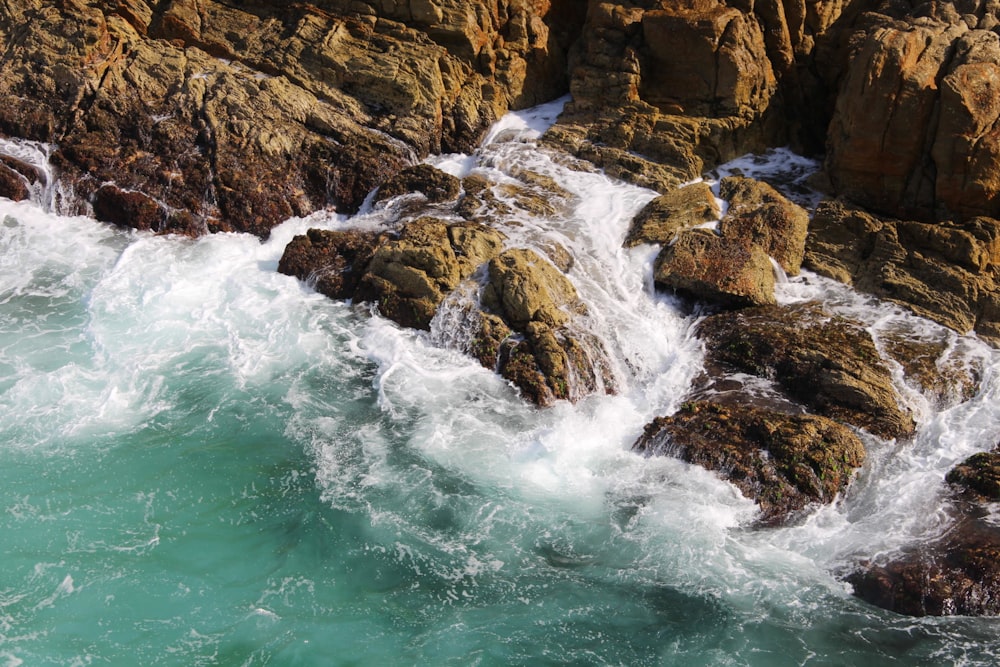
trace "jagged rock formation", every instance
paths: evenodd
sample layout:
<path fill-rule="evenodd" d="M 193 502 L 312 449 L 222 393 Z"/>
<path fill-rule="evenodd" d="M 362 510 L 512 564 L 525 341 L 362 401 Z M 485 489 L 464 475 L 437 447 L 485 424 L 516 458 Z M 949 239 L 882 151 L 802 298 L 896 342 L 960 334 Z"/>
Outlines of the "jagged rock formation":
<path fill-rule="evenodd" d="M 469 150 L 493 121 L 510 107 L 540 103 L 565 89 L 565 55 L 576 25 L 568 3 L 507 0 L 473 4 L 453 2 L 373 3 L 327 1 L 293 4 L 258 1 L 236 4 L 215 0 L 121 1 L 31 0 L 0 5 L 0 39 L 6 46 L 0 69 L 0 133 L 57 144 L 53 161 L 84 204 L 103 220 L 182 234 L 237 230 L 266 236 L 270 228 L 289 217 L 330 206 L 353 211 L 372 189 L 431 151 Z"/>
<path fill-rule="evenodd" d="M 961 333 L 973 331 L 995 343 L 1000 340 L 1000 286 L 996 279 L 1000 266 L 1000 221 L 981 217 L 958 223 L 933 224 L 882 218 L 841 202 L 824 202 L 817 210 L 810 225 L 806 266 L 812 270 L 881 297 L 903 304 L 918 314 L 939 322 Z"/>
<path fill-rule="evenodd" d="M 989 2 L 919 2 L 910 7 L 905 3 L 886 3 L 879 13 L 867 14 L 850 40 L 848 64 L 829 131 L 827 167 L 837 192 L 881 214 L 922 221 L 949 220 L 962 221 L 975 216 L 1000 214 L 1000 179 L 996 168 L 1000 161 L 1000 138 L 994 128 L 1000 114 L 1000 38 L 994 30 L 998 23 L 997 7 Z"/>
<path fill-rule="evenodd" d="M 543 406 L 560 399 L 575 400 L 596 391 L 614 392 L 616 384 L 602 343 L 592 334 L 573 326 L 574 317 L 586 311 L 566 273 L 573 265 L 566 249 L 548 248 L 549 258 L 527 248 L 505 248 L 505 234 L 483 221 L 502 226 L 503 216 L 512 214 L 511 205 L 497 200 L 497 190 L 526 213 L 537 213 L 541 202 L 551 203 L 569 195 L 539 174 L 522 173 L 523 186 L 493 184 L 480 175 L 469 176 L 458 189 L 457 180 L 427 165 L 403 172 L 390 183 L 402 182 L 419 195 L 412 207 L 404 203 L 396 212 L 395 230 L 389 226 L 385 232 L 311 230 L 288 243 L 277 270 L 304 280 L 331 298 L 373 302 L 384 316 L 406 327 L 429 330 L 438 311 L 446 306 L 457 338 L 454 344 L 514 384 L 526 399 Z M 447 219 L 427 215 L 435 206 Z M 414 194 L 398 194 L 395 201 L 412 199 Z M 394 206 L 393 198 L 386 198 L 385 206 Z M 453 219 L 464 213 L 470 220 Z M 543 207 L 542 215 L 554 212 Z M 472 278 L 480 273 L 482 283 Z"/>

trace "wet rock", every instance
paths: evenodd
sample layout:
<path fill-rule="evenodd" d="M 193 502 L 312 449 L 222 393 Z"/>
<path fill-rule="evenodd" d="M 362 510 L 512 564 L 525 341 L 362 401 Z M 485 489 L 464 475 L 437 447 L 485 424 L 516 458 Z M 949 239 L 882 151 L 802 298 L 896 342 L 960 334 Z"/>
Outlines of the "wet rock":
<path fill-rule="evenodd" d="M 938 409 L 942 410 L 970 399 L 979 391 L 983 373 L 982 365 L 979 360 L 962 354 L 959 348 L 946 340 L 916 337 L 900 332 L 883 332 L 880 336 L 882 346 L 887 356 L 902 366 L 906 382 L 917 387 Z"/>
<path fill-rule="evenodd" d="M 994 276 L 1000 261 L 1000 222 L 990 218 L 975 218 L 963 223 L 931 224 L 882 218 L 841 202 L 823 202 L 817 209 L 810 227 L 805 265 L 812 270 L 851 285 L 858 289 L 901 304 L 918 314 L 938 322 L 960 333 L 974 331 L 994 344 L 1000 340 L 1000 288 Z"/>
<path fill-rule="evenodd" d="M 297 236 L 286 246 L 278 265 L 279 273 L 296 277 L 305 282 L 312 284 L 317 291 L 333 299 L 353 299 L 359 282 L 373 255 L 376 247 L 385 239 L 375 232 L 318 230 L 310 229 L 306 234 Z"/>
<path fill-rule="evenodd" d="M 774 272 L 769 258 L 763 249 L 755 245 L 749 246 L 740 241 L 720 236 L 711 230 L 693 229 L 681 234 L 675 243 L 663 248 L 654 265 L 654 281 L 659 288 L 678 292 L 691 297 L 730 307 L 743 307 L 775 303 L 774 290 Z"/>
<path fill-rule="evenodd" d="M 470 150 L 495 119 L 513 105 L 533 104 L 556 97 L 566 90 L 565 57 L 583 12 L 566 2 L 417 3 L 327 1 L 308 3 L 190 1 L 67 3 L 46 1 L 0 5 L 0 38 L 9 47 L 0 66 L 0 132 L 59 145 L 53 159 L 64 181 L 86 202 L 109 181 L 125 192 L 141 193 L 170 212 L 160 231 L 246 231 L 263 237 L 282 220 L 321 209 L 356 210 L 371 190 L 430 152 Z"/>
<path fill-rule="evenodd" d="M 776 381 L 789 396 L 825 416 L 865 429 L 884 438 L 904 437 L 914 433 L 915 425 L 911 414 L 900 407 L 890 372 L 882 360 L 869 334 L 859 323 L 828 313 L 815 303 L 796 306 L 768 306 L 708 316 L 698 327 L 697 334 L 705 340 L 710 361 Z"/>
<path fill-rule="evenodd" d="M 729 207 L 719 226 L 719 232 L 723 237 L 741 240 L 744 244 L 759 246 L 790 275 L 798 275 L 803 259 L 810 215 L 803 208 L 790 201 L 768 184 L 754 179 L 739 177 L 727 177 L 720 182 L 720 197 L 729 202 Z"/>
<path fill-rule="evenodd" d="M 557 327 L 567 322 L 574 311 L 579 312 L 582 307 L 572 284 L 555 266 L 529 249 L 510 249 L 491 261 L 489 265 L 489 281 L 482 294 L 483 306 L 502 316 L 515 329 L 524 331 L 531 322 L 541 323 L 551 327 Z"/>
<path fill-rule="evenodd" d="M 0 196 L 15 201 L 21 201 L 29 198 L 31 194 L 29 184 L 26 178 L 10 167 L 5 164 L 0 163 Z"/>
<path fill-rule="evenodd" d="M 851 430 L 827 418 L 803 414 L 789 414 L 743 405 L 725 405 L 704 401 L 685 403 L 675 415 L 658 418 L 646 426 L 644 433 L 634 445 L 634 449 L 652 454 L 674 456 L 716 472 L 736 486 L 743 494 L 760 505 L 762 523 L 780 524 L 811 504 L 832 502 L 846 487 L 854 472 L 864 461 L 865 451 L 861 442 Z"/>
<path fill-rule="evenodd" d="M 438 307 L 445 297 L 487 259 L 490 252 L 499 252 L 504 237 L 495 230 L 479 225 L 465 224 L 453 233 L 445 222 L 425 216 L 405 226 L 398 238 L 386 240 L 377 247 L 359 283 L 355 298 L 376 302 L 382 315 L 404 326 L 422 329 L 428 329 Z M 454 237 L 458 242 L 457 248 L 451 243 Z"/>
<path fill-rule="evenodd" d="M 680 231 L 706 224 L 719 219 L 721 213 L 713 192 L 707 183 L 699 182 L 673 190 L 652 200 L 636 215 L 632 222 L 624 243 L 625 247 L 631 247 L 645 243 L 665 245 L 671 242 Z"/>
<path fill-rule="evenodd" d="M 375 200 L 379 202 L 405 194 L 418 193 L 424 196 L 430 202 L 435 203 L 451 201 L 458 198 L 462 182 L 456 177 L 446 173 L 430 165 L 421 164 L 404 169 L 379 187 Z"/>
<path fill-rule="evenodd" d="M 166 219 L 166 212 L 160 204 L 141 192 L 123 190 L 113 185 L 107 184 L 100 187 L 94 194 L 92 203 L 95 215 L 98 220 L 111 223 L 121 227 L 130 227 L 141 230 L 160 231 Z"/>
<path fill-rule="evenodd" d="M 984 452 L 973 455 L 951 470 L 945 478 L 948 483 L 963 490 L 981 500 L 1000 501 L 1000 448 L 989 452 Z"/>
<path fill-rule="evenodd" d="M 961 514 L 952 528 L 942 538 L 908 548 L 901 554 L 885 563 L 867 563 L 847 577 L 857 596 L 877 606 L 899 613 L 914 616 L 979 615 L 1000 616 L 1000 528 L 982 519 L 982 507 L 967 505 L 958 509 Z"/>

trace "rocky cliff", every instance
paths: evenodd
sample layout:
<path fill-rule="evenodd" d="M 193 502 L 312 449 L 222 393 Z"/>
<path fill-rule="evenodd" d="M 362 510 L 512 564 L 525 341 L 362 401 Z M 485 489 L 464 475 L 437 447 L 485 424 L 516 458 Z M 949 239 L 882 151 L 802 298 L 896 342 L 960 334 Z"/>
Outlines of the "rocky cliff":
<path fill-rule="evenodd" d="M 908 339 L 878 350 L 860 323 L 832 316 L 817 303 L 791 309 L 774 304 L 775 265 L 793 276 L 802 266 L 905 306 L 958 331 L 1000 342 L 1000 129 L 1000 6 L 991 0 L 492 0 L 317 0 L 287 3 L 269 0 L 9 0 L 0 3 L 0 136 L 46 143 L 65 193 L 61 206 L 114 224 L 163 233 L 247 232 L 263 237 L 283 219 L 324 209 L 353 213 L 377 187 L 380 205 L 420 195 L 401 207 L 386 230 L 311 231 L 290 243 L 279 267 L 333 298 L 369 301 L 400 325 L 426 330 L 442 308 L 472 333 L 462 348 L 539 405 L 616 390 L 616 376 L 599 339 L 586 330 L 587 310 L 567 276 L 574 259 L 556 243 L 543 252 L 506 246 L 511 214 L 538 220 L 568 204 L 568 194 L 541 174 L 511 172 L 502 184 L 475 174 L 460 180 L 419 163 L 431 153 L 471 150 L 500 115 L 570 93 L 563 114 L 542 140 L 546 150 L 662 193 L 637 216 L 625 245 L 659 244 L 653 279 L 657 288 L 709 305 L 715 314 L 700 325 L 709 364 L 682 410 L 651 423 L 635 448 L 651 454 L 675 454 L 723 474 L 762 506 L 767 523 L 780 522 L 818 502 L 833 502 L 865 455 L 854 430 L 905 440 L 915 425 L 893 390 L 889 366 L 898 367 L 947 401 L 961 400 L 976 387 L 974 373 L 947 380 L 939 349 Z M 853 582 L 867 599 L 910 613 L 996 613 L 996 607 L 967 603 L 983 586 L 998 591 L 996 569 L 962 567 L 942 557 L 933 562 L 903 560 L 862 569 Z M 824 160 L 814 183 L 829 199 L 808 211 L 766 184 L 734 176 L 719 184 L 726 213 L 705 184 L 687 184 L 734 157 L 786 145 Z M 44 174 L 11 155 L 0 158 L 0 196 L 25 199 Z M 959 593 L 920 591 L 922 566 L 962 581 Z M 774 382 L 774 395 L 763 400 L 737 388 L 749 376 Z M 973 550 L 986 530 L 967 530 Z M 952 541 L 941 552 L 962 552 Z"/>

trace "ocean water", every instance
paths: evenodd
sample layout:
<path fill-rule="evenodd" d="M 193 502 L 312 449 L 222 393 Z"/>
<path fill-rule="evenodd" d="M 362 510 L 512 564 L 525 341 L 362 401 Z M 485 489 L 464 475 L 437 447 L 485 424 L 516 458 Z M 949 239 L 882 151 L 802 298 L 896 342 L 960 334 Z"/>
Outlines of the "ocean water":
<path fill-rule="evenodd" d="M 620 392 L 540 409 L 525 404 L 507 384 L 462 353 L 460 325 L 444 310 L 429 334 L 401 329 L 362 304 L 335 303 L 275 269 L 285 243 L 309 227 L 380 226 L 390 212 L 376 207 L 351 220 L 329 213 L 284 223 L 266 243 L 240 234 L 181 240 L 119 230 L 83 218 L 58 215 L 60 194 L 39 190 L 37 203 L 0 203 L 0 665 L 988 665 L 1000 660 L 997 619 L 912 619 L 876 609 L 853 597 L 840 576 L 860 560 L 883 558 L 945 530 L 943 474 L 958 460 L 993 447 L 1000 431 L 1000 355 L 973 337 L 960 336 L 811 274 L 786 280 L 778 287 L 783 303 L 821 299 L 833 309 L 864 321 L 876 338 L 898 332 L 944 343 L 954 361 L 982 368 L 983 386 L 973 399 L 941 411 L 898 373 L 899 389 L 919 420 L 918 436 L 905 444 L 864 436 L 870 457 L 844 497 L 793 527 L 755 529 L 755 506 L 710 473 L 668 458 L 646 458 L 629 450 L 646 422 L 676 409 L 702 362 L 701 346 L 690 334 L 698 315 L 651 289 L 652 248 L 621 249 L 629 218 L 655 194 L 565 164 L 533 143 L 558 106 L 505 118 L 475 155 L 438 156 L 431 161 L 457 175 L 479 170 L 504 183 L 525 169 L 550 176 L 571 194 L 548 219 L 522 215 L 508 231 L 510 246 L 564 245 L 576 258 L 570 276 L 588 305 L 585 326 L 598 334 L 612 357 Z M 726 166 L 729 171 L 782 174 L 791 183 L 810 165 L 779 151 Z M 44 146 L 4 144 L 23 158 L 44 155 Z"/>

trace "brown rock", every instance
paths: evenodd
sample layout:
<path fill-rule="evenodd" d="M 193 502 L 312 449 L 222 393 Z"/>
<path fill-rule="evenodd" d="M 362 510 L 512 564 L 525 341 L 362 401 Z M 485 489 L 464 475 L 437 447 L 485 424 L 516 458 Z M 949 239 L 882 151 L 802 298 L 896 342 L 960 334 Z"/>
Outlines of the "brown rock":
<path fill-rule="evenodd" d="M 771 306 L 718 314 L 707 318 L 698 326 L 698 335 L 707 341 L 709 359 L 713 363 L 720 363 L 760 377 L 773 378 L 788 395 L 823 415 L 870 431 L 884 438 L 904 437 L 913 433 L 915 426 L 912 416 L 900 407 L 889 370 L 882 361 L 869 334 L 860 324 L 826 312 L 814 303 L 799 306 L 785 307 Z"/>
<path fill-rule="evenodd" d="M 993 129 L 1000 113 L 996 92 L 1000 89 L 1000 39 L 992 30 L 976 28 L 978 21 L 961 20 L 952 2 L 922 3 L 921 8 L 897 19 L 872 14 L 868 25 L 855 37 L 829 131 L 827 170 L 838 193 L 878 213 L 925 222 L 1000 215 L 1000 180 L 996 167 L 1000 162 L 1000 135 Z M 934 7 L 929 16 L 917 17 L 928 5 Z M 977 9 L 984 18 L 995 10 Z"/>
<path fill-rule="evenodd" d="M 412 167 L 408 167 L 381 185 L 375 198 L 376 202 L 384 201 L 391 198 L 406 194 L 417 193 L 421 194 L 430 202 L 434 203 L 445 202 L 457 199 L 461 188 L 461 183 L 459 179 L 430 165 L 420 164 Z"/>
<path fill-rule="evenodd" d="M 720 234 L 726 238 L 743 239 L 745 243 L 759 246 L 790 275 L 797 275 L 803 259 L 809 221 L 808 213 L 801 207 L 790 201 L 768 184 L 750 178 L 730 177 L 720 181 L 720 196 L 729 202 L 729 208 L 719 227 Z"/>
<path fill-rule="evenodd" d="M 697 182 L 671 191 L 652 200 L 634 217 L 624 243 L 625 247 L 632 247 L 643 243 L 668 244 L 682 230 L 699 226 L 719 219 L 721 213 L 712 190 L 707 183 Z"/>
<path fill-rule="evenodd" d="M 166 219 L 166 211 L 155 201 L 141 192 L 123 190 L 113 185 L 107 184 L 100 187 L 94 194 L 93 205 L 95 216 L 99 220 L 120 226 L 144 230 L 160 231 Z"/>
<path fill-rule="evenodd" d="M 675 243 L 663 248 L 654 265 L 654 279 L 658 287 L 730 307 L 742 307 L 774 303 L 774 270 L 767 255 L 759 246 L 747 246 L 743 242 L 723 237 L 710 230 L 694 229 L 681 234 Z"/>
<path fill-rule="evenodd" d="M 813 503 L 830 503 L 845 489 L 853 473 L 863 462 L 866 453 L 859 439 L 847 428 L 829 419 L 811 415 L 781 413 L 748 406 L 725 406 L 710 402 L 687 402 L 675 415 L 654 419 L 633 447 L 640 451 L 674 456 L 716 472 L 739 488 L 743 495 L 760 504 L 762 522 L 770 524 L 783 523 L 794 513 Z"/>
<path fill-rule="evenodd" d="M 580 308 L 576 291 L 571 282 L 549 262 L 528 249 L 510 249 L 491 261 L 489 265 L 489 282 L 482 294 L 483 305 L 501 316 L 515 329 L 522 331 L 532 322 L 539 322 L 551 327 L 558 327 L 569 320 L 572 311 Z"/>
<path fill-rule="evenodd" d="M 1000 448 L 992 451 L 975 454 L 951 470 L 946 477 L 946 481 L 954 486 L 962 489 L 980 500 L 996 501 L 1000 500 Z"/>
<path fill-rule="evenodd" d="M 981 615 L 1000 616 L 1000 528 L 968 516 L 959 519 L 958 524 L 941 539 L 909 549 L 886 564 L 868 564 L 848 578 L 856 595 L 877 606 L 910 616 Z"/>
<path fill-rule="evenodd" d="M 160 231 L 246 231 L 262 236 L 283 219 L 328 207 L 354 211 L 372 189 L 429 152 L 470 150 L 488 126 L 512 104 L 528 104 L 554 98 L 566 90 L 565 55 L 582 19 L 582 8 L 567 2 L 496 1 L 472 4 L 446 0 L 416 3 L 327 0 L 315 4 L 270 2 L 232 3 L 215 0 L 171 0 L 153 4 L 137 0 L 89 3 L 42 1 L 0 5 L 0 38 L 8 47 L 0 67 L 0 133 L 58 144 L 54 159 L 64 180 L 86 201 L 109 181 L 125 192 L 139 192 L 171 212 Z"/>
<path fill-rule="evenodd" d="M 922 315 L 962 333 L 974 330 L 994 344 L 1000 339 L 1000 311 L 996 308 L 1000 293 L 994 274 L 1000 263 L 1000 222 L 989 218 L 976 218 L 963 223 L 931 224 L 884 219 L 838 202 L 824 202 L 817 210 L 811 224 L 805 265 L 812 270 L 854 286 L 858 289 L 901 304 Z"/>
<path fill-rule="evenodd" d="M 320 230 L 311 228 L 306 234 L 297 236 L 286 246 L 278 266 L 279 273 L 296 277 L 305 282 L 313 284 L 317 291 L 333 299 L 350 299 L 354 297 L 358 284 L 378 245 L 385 239 L 374 232 Z"/>
<path fill-rule="evenodd" d="M 19 173 L 5 164 L 0 163 L 0 197 L 4 197 L 16 201 L 21 201 L 30 198 L 31 194 L 29 184 L 26 179 Z"/>

